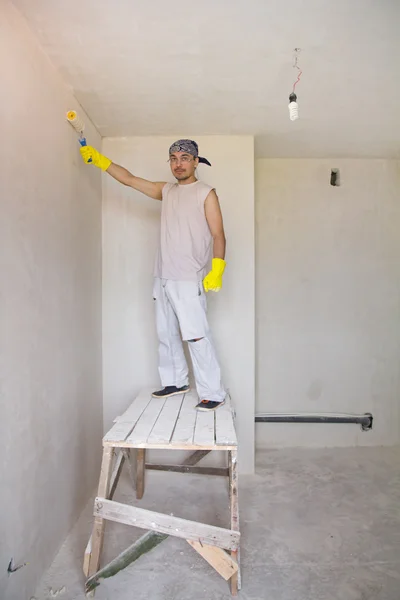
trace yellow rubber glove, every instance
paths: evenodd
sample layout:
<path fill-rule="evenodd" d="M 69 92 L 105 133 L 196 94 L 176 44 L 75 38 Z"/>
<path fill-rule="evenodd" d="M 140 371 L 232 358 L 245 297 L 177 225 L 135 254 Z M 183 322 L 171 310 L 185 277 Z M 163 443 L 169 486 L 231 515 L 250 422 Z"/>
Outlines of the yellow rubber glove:
<path fill-rule="evenodd" d="M 90 146 L 82 146 L 80 150 L 82 157 L 85 163 L 88 163 L 89 159 L 91 158 L 94 165 L 98 167 L 104 171 L 106 171 L 110 165 L 112 161 L 107 158 L 101 154 L 94 148 Z"/>
<path fill-rule="evenodd" d="M 217 292 L 221 289 L 222 285 L 222 277 L 226 266 L 226 262 L 222 259 L 218 258 L 213 258 L 212 263 L 212 268 L 203 281 L 204 288 L 206 292 L 211 291 Z"/>

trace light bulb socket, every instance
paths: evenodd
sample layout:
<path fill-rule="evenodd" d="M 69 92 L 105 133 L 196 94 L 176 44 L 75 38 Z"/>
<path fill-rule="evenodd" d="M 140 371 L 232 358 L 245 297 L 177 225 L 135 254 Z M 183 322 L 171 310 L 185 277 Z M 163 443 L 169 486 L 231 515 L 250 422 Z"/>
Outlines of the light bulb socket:
<path fill-rule="evenodd" d="M 297 98 L 297 96 L 293 91 L 289 96 L 289 102 L 296 102 Z"/>

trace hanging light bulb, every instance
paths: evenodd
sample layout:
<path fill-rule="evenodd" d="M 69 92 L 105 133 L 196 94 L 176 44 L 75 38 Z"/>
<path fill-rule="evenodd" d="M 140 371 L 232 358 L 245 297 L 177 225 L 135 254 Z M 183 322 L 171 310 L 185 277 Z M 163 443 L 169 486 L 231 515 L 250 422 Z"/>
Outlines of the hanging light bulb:
<path fill-rule="evenodd" d="M 288 104 L 289 112 L 289 116 L 291 121 L 296 121 L 299 117 L 298 110 L 297 97 L 295 91 L 296 86 L 300 80 L 302 73 L 302 71 L 298 65 L 298 58 L 300 51 L 301 53 L 301 48 L 294 48 L 293 63 L 293 68 L 297 69 L 298 75 L 296 81 L 294 82 L 292 92 L 289 97 L 289 106 Z"/>
<path fill-rule="evenodd" d="M 288 104 L 290 120 L 292 121 L 297 120 L 299 116 L 298 111 L 297 97 L 295 93 L 293 92 L 292 92 L 289 97 L 289 106 Z"/>

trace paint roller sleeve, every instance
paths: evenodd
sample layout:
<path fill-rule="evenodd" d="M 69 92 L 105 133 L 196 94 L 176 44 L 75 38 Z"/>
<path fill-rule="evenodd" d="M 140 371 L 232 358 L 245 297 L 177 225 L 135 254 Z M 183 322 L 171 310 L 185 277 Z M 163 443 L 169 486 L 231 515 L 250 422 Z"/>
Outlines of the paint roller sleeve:
<path fill-rule="evenodd" d="M 85 127 L 83 121 L 78 117 L 77 113 L 73 110 L 72 110 L 67 113 L 66 117 L 68 121 L 79 134 L 79 142 L 82 147 L 87 145 L 85 137 L 83 136 L 83 132 Z M 92 160 L 91 158 L 86 161 L 91 164 Z"/>
<path fill-rule="evenodd" d="M 67 119 L 69 122 L 79 134 L 83 132 L 85 127 L 83 121 L 80 119 L 75 111 L 72 110 L 67 113 Z"/>

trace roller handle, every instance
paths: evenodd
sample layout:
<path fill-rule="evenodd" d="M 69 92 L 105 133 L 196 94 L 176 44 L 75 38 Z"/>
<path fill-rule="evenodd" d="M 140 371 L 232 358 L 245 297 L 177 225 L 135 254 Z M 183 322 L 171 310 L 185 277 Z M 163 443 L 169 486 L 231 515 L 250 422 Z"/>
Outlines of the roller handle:
<path fill-rule="evenodd" d="M 85 137 L 81 137 L 80 139 L 79 137 L 79 142 L 82 147 L 87 146 L 86 138 Z M 91 163 L 92 162 L 92 158 L 90 158 L 89 160 L 88 158 L 88 163 Z"/>

